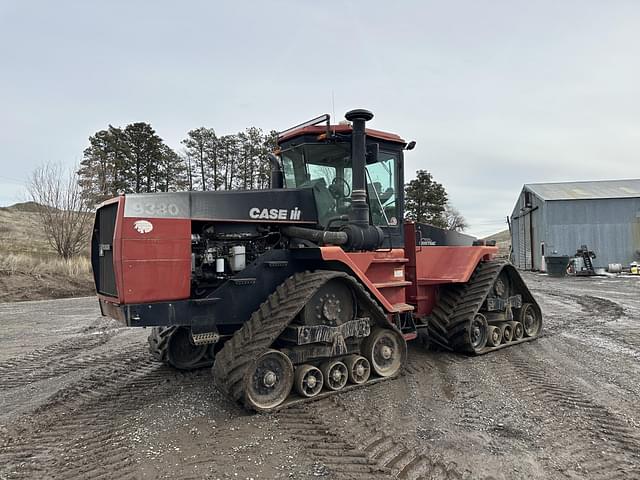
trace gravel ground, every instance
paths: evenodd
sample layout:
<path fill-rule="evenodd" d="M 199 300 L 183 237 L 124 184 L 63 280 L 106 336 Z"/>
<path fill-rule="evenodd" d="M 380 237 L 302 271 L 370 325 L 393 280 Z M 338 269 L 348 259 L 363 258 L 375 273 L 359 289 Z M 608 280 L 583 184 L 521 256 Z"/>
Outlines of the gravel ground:
<path fill-rule="evenodd" d="M 148 359 L 145 330 L 121 328 L 117 323 L 100 317 L 95 299 L 87 298 L 0 304 L 0 321 L 4 329 L 0 341 L 0 478 L 205 478 L 262 479 L 295 478 L 356 479 L 360 478 L 525 479 L 640 478 L 640 277 L 552 279 L 542 275 L 523 275 L 544 309 L 545 328 L 541 339 L 473 358 L 411 347 L 408 366 L 401 377 L 270 415 L 250 415 L 221 397 L 212 385 L 209 371 L 176 372 Z"/>

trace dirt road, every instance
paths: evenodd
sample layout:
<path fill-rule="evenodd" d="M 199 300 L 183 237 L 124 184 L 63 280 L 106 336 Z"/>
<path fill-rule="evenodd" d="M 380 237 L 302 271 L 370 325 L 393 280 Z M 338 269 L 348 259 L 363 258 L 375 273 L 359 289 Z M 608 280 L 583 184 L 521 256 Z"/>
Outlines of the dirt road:
<path fill-rule="evenodd" d="M 250 415 L 221 397 L 213 387 L 208 370 L 178 373 L 150 360 L 146 351 L 146 331 L 120 328 L 115 322 L 100 318 L 94 298 L 0 304 L 0 478 L 284 478 L 519 479 L 640 478 L 640 278 L 553 279 L 528 273 L 525 278 L 542 305 L 546 323 L 542 339 L 475 358 L 411 348 L 408 367 L 400 378 L 271 415 Z"/>

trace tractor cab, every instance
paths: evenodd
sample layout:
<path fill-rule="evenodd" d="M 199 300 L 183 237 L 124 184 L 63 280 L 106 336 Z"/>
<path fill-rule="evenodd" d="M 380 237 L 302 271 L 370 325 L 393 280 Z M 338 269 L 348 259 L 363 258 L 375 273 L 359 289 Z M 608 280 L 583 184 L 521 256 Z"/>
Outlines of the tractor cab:
<path fill-rule="evenodd" d="M 318 212 L 319 226 L 325 229 L 335 229 L 351 218 L 354 192 L 357 188 L 357 180 L 354 188 L 353 129 L 351 124 L 330 125 L 329 115 L 324 115 L 279 133 L 278 152 L 282 170 L 282 188 L 313 188 Z M 404 177 L 403 170 L 403 151 L 408 144 L 397 135 L 366 128 L 365 132 L 365 163 L 360 182 L 364 183 L 370 224 L 381 228 L 385 235 L 385 246 L 402 246 L 403 190 Z"/>

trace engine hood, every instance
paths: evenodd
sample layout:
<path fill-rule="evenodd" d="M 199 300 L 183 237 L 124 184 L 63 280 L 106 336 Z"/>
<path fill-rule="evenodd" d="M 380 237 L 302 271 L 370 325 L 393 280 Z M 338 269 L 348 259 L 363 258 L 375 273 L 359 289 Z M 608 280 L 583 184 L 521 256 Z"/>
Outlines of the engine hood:
<path fill-rule="evenodd" d="M 147 218 L 186 218 L 198 220 L 297 224 L 318 224 L 318 218 L 313 188 L 295 189 L 247 190 L 199 192 L 201 191 L 166 193 L 126 194 L 124 204 L 124 217 Z"/>

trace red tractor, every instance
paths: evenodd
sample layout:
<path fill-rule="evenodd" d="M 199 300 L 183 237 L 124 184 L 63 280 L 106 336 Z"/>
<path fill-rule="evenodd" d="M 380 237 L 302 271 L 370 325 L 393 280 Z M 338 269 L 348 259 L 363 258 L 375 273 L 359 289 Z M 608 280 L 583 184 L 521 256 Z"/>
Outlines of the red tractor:
<path fill-rule="evenodd" d="M 280 133 L 278 151 L 271 157 L 271 187 L 267 190 L 126 194 L 104 202 L 97 210 L 92 246 L 92 263 L 101 312 L 133 327 L 153 327 L 149 340 L 152 356 L 180 370 L 213 365 L 214 383 L 229 396 L 253 410 L 268 411 L 397 376 L 407 359 L 407 342 L 419 338 L 443 349 L 477 355 L 537 338 L 542 328 L 541 310 L 512 264 L 494 259 L 498 249 L 467 236 L 403 220 L 404 151 L 414 147 L 395 134 L 364 128 L 374 114 L 366 110 L 352 110 L 345 115 L 349 123 L 331 126 L 328 114 Z"/>

